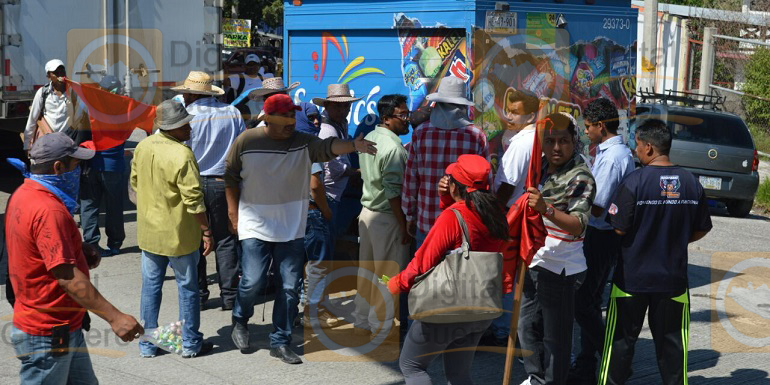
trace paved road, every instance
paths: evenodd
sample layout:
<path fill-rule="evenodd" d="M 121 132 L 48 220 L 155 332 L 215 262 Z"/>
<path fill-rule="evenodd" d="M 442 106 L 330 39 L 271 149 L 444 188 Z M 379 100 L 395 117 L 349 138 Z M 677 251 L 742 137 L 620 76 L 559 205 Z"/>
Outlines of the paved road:
<path fill-rule="evenodd" d="M 235 349 L 229 337 L 230 313 L 212 309 L 203 311 L 201 331 L 217 346 L 210 356 L 186 360 L 174 355 L 165 355 L 150 359 L 139 358 L 136 343 L 120 344 L 102 319 L 94 319 L 92 332 L 87 335 L 96 372 L 102 384 L 122 385 L 152 383 L 163 384 L 290 384 L 321 383 L 366 384 L 398 384 L 403 382 L 395 362 L 345 362 L 345 357 L 319 353 L 305 355 L 305 364 L 290 367 L 270 357 L 266 346 L 273 301 L 268 301 L 265 306 L 266 322 L 261 319 L 262 306 L 258 306 L 251 324 L 252 342 L 257 348 L 245 355 Z M 716 260 L 725 265 L 738 261 L 734 255 L 711 257 L 717 252 L 755 252 L 770 251 L 770 218 L 755 216 L 745 219 L 731 219 L 721 210 L 713 212 L 714 230 L 704 239 L 690 246 L 690 268 L 692 311 L 691 340 L 689 348 L 690 384 L 770 384 L 768 373 L 770 353 L 749 352 L 745 347 L 731 347 L 729 338 L 719 337 L 720 323 L 715 316 L 712 300 L 723 298 L 711 292 L 729 266 L 713 270 L 710 265 Z M 139 312 L 140 258 L 136 244 L 135 210 L 127 213 L 125 254 L 102 260 L 101 266 L 92 272 L 93 279 L 102 293 L 120 309 L 137 317 Z M 3 299 L 0 308 L 0 384 L 17 383 L 19 363 L 8 340 L 11 308 Z M 629 384 L 647 385 L 660 383 L 649 330 L 645 328 L 638 343 L 633 376 Z M 503 361 L 502 354 L 482 352 L 476 355 L 473 370 L 477 384 L 496 384 L 501 382 Z M 756 338 L 770 336 L 769 320 L 743 312 L 731 302 L 726 310 L 737 330 Z M 164 290 L 164 299 L 160 319 L 163 323 L 177 319 L 177 297 L 173 277 L 169 274 Z M 770 307 L 770 295 L 764 297 L 761 290 L 749 295 L 736 292 L 735 302 L 739 304 L 751 303 L 763 309 Z M 752 274 L 745 273 L 745 277 L 753 277 L 754 288 L 770 283 L 770 272 L 755 269 Z M 301 353 L 304 345 L 318 342 L 298 329 L 294 346 Z M 431 368 L 438 384 L 443 382 L 442 366 L 437 361 Z M 716 345 L 737 351 L 723 354 L 712 349 L 712 337 L 719 338 Z M 514 369 L 514 384 L 523 381 L 522 366 L 516 362 Z M 218 290 L 215 285 L 211 287 L 212 304 L 217 304 Z M 1 193 L 0 198 L 0 212 L 4 212 L 7 194 Z M 349 308 L 351 304 L 342 298 L 335 301 L 342 308 Z M 351 340 L 344 332 L 339 332 L 336 341 Z M 396 357 L 395 348 L 389 348 L 383 355 Z M 330 356 L 333 362 L 316 362 Z"/>

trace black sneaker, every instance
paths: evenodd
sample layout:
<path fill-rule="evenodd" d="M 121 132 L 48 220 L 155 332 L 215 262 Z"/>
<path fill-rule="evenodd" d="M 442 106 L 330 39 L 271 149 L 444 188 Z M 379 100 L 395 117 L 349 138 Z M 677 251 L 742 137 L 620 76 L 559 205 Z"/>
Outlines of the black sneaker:
<path fill-rule="evenodd" d="M 245 350 L 249 348 L 249 332 L 247 326 L 239 323 L 234 323 L 232 332 L 231 337 L 236 347 L 240 350 Z"/>
<path fill-rule="evenodd" d="M 205 355 L 209 353 L 213 350 L 213 344 L 210 342 L 203 342 L 202 346 L 198 352 L 192 352 L 186 351 L 182 353 L 182 358 L 188 358 L 199 357 Z"/>
<path fill-rule="evenodd" d="M 290 364 L 301 364 L 302 362 L 301 358 L 295 353 L 286 345 L 284 345 L 279 347 L 270 349 L 270 356 L 278 358 L 285 363 Z"/>

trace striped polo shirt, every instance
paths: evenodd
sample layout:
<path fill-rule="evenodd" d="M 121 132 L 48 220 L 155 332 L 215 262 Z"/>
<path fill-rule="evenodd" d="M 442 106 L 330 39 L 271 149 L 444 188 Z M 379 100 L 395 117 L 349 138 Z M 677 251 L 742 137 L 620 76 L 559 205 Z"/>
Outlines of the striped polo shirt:
<path fill-rule="evenodd" d="M 246 131 L 237 138 L 230 150 L 225 163 L 225 187 L 240 187 L 240 194 L 238 212 L 238 235 L 240 240 L 253 238 L 270 242 L 285 242 L 304 237 L 310 193 L 310 179 L 312 163 L 325 162 L 335 157 L 331 150 L 333 138 L 322 140 L 314 136 L 300 132 L 295 132 L 290 139 L 282 140 L 271 139 L 262 126 Z"/>

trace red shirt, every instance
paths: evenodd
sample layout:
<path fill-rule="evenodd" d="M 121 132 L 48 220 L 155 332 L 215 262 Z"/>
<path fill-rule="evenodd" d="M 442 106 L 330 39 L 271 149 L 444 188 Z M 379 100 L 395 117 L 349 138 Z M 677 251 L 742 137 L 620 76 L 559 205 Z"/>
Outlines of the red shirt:
<path fill-rule="evenodd" d="M 455 129 L 443 129 L 432 126 L 429 121 L 416 128 L 413 134 L 408 156 L 402 192 L 402 206 L 408 221 L 416 220 L 418 228 L 424 232 L 428 232 L 441 212 L 439 205 L 439 195 L 436 187 L 439 181 L 445 174 L 446 167 L 457 160 L 460 155 L 467 154 L 477 154 L 489 160 L 489 153 L 487 139 L 482 130 L 473 125 Z"/>
<path fill-rule="evenodd" d="M 6 236 L 8 252 L 8 263 L 10 278 L 16 297 L 13 319 L 14 326 L 24 332 L 33 335 L 50 335 L 53 326 L 69 323 L 71 332 L 80 329 L 85 310 L 69 296 L 60 286 L 50 271 L 55 267 L 64 264 L 73 264 L 88 277 L 89 269 L 85 256 L 82 251 L 82 239 L 76 223 L 59 198 L 37 182 L 27 179 L 11 197 L 6 210 Z"/>
<path fill-rule="evenodd" d="M 455 209 L 460 212 L 468 228 L 471 251 L 478 251 L 501 252 L 506 244 L 506 241 L 492 237 L 476 212 L 468 208 L 464 202 L 458 202 L 451 205 L 439 215 L 420 249 L 416 252 L 414 257 L 407 267 L 400 273 L 391 279 L 388 286 L 392 292 L 407 292 L 412 288 L 415 278 L 436 266 L 449 251 L 459 248 L 462 242 L 462 231 L 455 214 L 451 209 Z"/>

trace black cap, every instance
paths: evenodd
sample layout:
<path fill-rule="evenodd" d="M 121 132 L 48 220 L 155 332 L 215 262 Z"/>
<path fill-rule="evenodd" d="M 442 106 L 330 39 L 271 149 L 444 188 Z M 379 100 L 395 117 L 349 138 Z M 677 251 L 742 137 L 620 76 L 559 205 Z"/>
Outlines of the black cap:
<path fill-rule="evenodd" d="M 40 164 L 62 159 L 67 156 L 82 160 L 92 159 L 95 154 L 94 150 L 78 146 L 69 136 L 62 132 L 55 132 L 41 137 L 34 142 L 29 153 L 30 160 L 32 164 Z"/>

